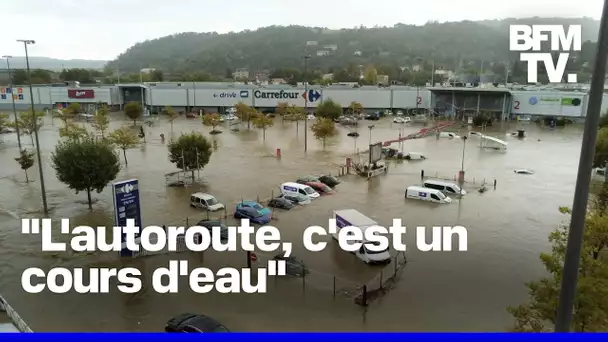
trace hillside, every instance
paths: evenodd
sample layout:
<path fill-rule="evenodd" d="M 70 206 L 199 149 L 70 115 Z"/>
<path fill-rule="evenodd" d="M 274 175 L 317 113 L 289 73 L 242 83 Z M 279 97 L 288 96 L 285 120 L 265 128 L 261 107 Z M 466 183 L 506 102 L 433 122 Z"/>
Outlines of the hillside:
<path fill-rule="evenodd" d="M 107 65 L 107 69 L 115 70 L 118 62 L 121 72 L 137 72 L 140 68 L 149 67 L 175 73 L 206 72 L 216 75 L 222 75 L 237 68 L 247 68 L 257 70 L 296 67 L 302 67 L 301 55 L 311 54 L 310 67 L 325 72 L 335 67 L 343 67 L 348 64 L 377 64 L 410 66 L 420 59 L 434 59 L 440 67 L 455 68 L 468 61 L 506 61 L 510 59 L 508 52 L 508 24 L 583 24 L 583 40 L 596 40 L 599 22 L 589 18 L 572 19 L 536 18 L 432 23 L 421 26 L 399 24 L 392 27 L 331 30 L 296 26 L 283 27 L 273 26 L 251 31 L 224 34 L 210 33 L 181 33 L 136 44 Z M 316 56 L 318 50 L 325 50 L 324 45 L 336 44 L 338 48 L 327 56 Z M 307 46 L 307 41 L 316 41 L 319 46 Z"/>
<path fill-rule="evenodd" d="M 77 68 L 82 69 L 103 69 L 107 61 L 95 60 L 86 60 L 76 59 L 68 60 L 56 59 L 45 57 L 29 57 L 30 67 L 33 69 L 43 69 L 55 71 L 60 71 L 63 69 L 73 69 Z M 25 57 L 15 56 L 10 60 L 11 67 L 17 69 L 26 68 L 26 62 Z"/>

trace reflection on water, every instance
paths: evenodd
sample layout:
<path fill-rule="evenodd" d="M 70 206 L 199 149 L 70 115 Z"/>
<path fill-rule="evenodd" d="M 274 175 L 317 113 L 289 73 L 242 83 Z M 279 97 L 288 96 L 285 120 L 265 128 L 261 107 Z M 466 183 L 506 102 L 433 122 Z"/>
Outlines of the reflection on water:
<path fill-rule="evenodd" d="M 404 199 L 405 187 L 420 183 L 420 172 L 452 178 L 460 171 L 463 149 L 463 140 L 426 138 L 393 145 L 399 149 L 424 153 L 429 160 L 391 163 L 388 174 L 368 181 L 351 176 L 338 186 L 336 195 L 325 196 L 291 212 L 277 212 L 275 225 L 280 229 L 285 240 L 294 242 L 294 253 L 316 271 L 360 284 L 377 272 L 331 242 L 321 254 L 305 251 L 301 244 L 301 233 L 307 225 L 325 225 L 333 210 L 354 208 L 388 226 L 393 218 L 401 218 L 409 228 L 407 237 L 409 261 L 402 279 L 388 296 L 369 307 L 365 313 L 350 301 L 310 286 L 303 292 L 301 284 L 269 283 L 269 294 L 250 295 L 194 294 L 187 290 L 187 279 L 180 279 L 180 294 L 162 295 L 153 292 L 149 283 L 136 296 L 114 292 L 107 294 L 27 295 L 20 288 L 20 272 L 27 267 L 138 267 L 150 279 L 153 268 L 165 266 L 171 258 L 184 258 L 200 266 L 218 268 L 224 265 L 245 266 L 246 258 L 242 253 L 205 253 L 203 259 L 194 253 L 148 257 L 136 260 L 120 260 L 113 254 L 101 253 L 86 255 L 40 253 L 39 237 L 21 235 L 18 217 L 38 217 L 41 211 L 37 167 L 28 170 L 31 183 L 26 184 L 24 174 L 13 160 L 17 153 L 15 135 L 2 135 L 0 178 L 0 290 L 36 331 L 159 331 L 170 316 L 187 311 L 210 315 L 234 330 L 259 331 L 309 330 L 396 331 L 408 330 L 451 331 L 503 330 L 510 322 L 505 307 L 522 301 L 527 296 L 523 283 L 543 275 L 537 255 L 548 247 L 547 234 L 561 221 L 556 207 L 571 204 L 582 131 L 577 126 L 547 131 L 532 124 L 525 127 L 528 137 L 522 140 L 505 136 L 516 126 L 497 127 L 489 134 L 509 142 L 508 153 L 480 150 L 473 136 L 465 144 L 464 165 L 467 178 L 478 183 L 464 185 L 469 194 L 449 205 L 434 205 Z M 138 178 L 142 187 L 142 210 L 145 224 L 185 224 L 185 218 L 203 215 L 188 206 L 189 194 L 196 191 L 210 192 L 231 209 L 241 199 L 267 198 L 278 191 L 278 185 L 302 175 L 332 172 L 357 148 L 364 149 L 370 138 L 368 129 L 359 129 L 360 137 L 355 139 L 345 136 L 352 129 L 340 127 L 340 135 L 328 140 L 325 147 L 309 133 L 308 153 L 304 153 L 304 129 L 277 119 L 262 142 L 262 132 L 242 130 L 232 133 L 226 123 L 222 133 L 213 137 L 218 146 L 209 163 L 200 173 L 201 183 L 188 189 L 166 187 L 164 174 L 176 170 L 168 161 L 166 147 L 159 134 L 170 135 L 169 122 L 146 128 L 148 141 L 144 149 L 128 150 L 129 166 L 122 169 L 119 179 Z M 43 127 L 40 138 L 51 217 L 72 217 L 72 224 L 109 225 L 113 224 L 111 188 L 93 196 L 96 202 L 91 212 L 86 205 L 86 194 L 75 194 L 56 180 L 49 159 L 58 136 L 56 124 Z M 426 253 L 415 251 L 415 225 L 464 225 L 469 231 L 469 252 Z M 373 142 L 397 138 L 403 125 L 380 121 L 371 132 Z M 182 119 L 174 124 L 174 135 L 195 130 L 208 134 L 209 128 L 202 127 L 199 121 Z M 497 182 L 497 188 L 480 195 L 476 190 L 483 179 Z M 512 172 L 516 167 L 536 170 L 536 175 L 517 175 Z M 418 131 L 421 127 L 405 126 L 403 135 Z M 274 158 L 277 148 L 282 149 L 282 158 Z M 124 122 L 114 121 L 112 125 L 117 127 Z"/>

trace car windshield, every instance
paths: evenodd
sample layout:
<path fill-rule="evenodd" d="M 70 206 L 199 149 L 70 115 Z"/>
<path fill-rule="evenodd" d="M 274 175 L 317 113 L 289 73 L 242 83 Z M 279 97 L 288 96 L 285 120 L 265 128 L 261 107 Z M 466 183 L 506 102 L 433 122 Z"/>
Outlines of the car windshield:
<path fill-rule="evenodd" d="M 260 205 L 261 204 L 256 203 L 251 205 L 250 205 L 253 209 L 260 210 L 264 209 L 265 208 Z"/>
<path fill-rule="evenodd" d="M 437 194 L 440 199 L 445 199 L 446 197 L 446 195 L 441 192 L 438 192 Z"/>
<path fill-rule="evenodd" d="M 305 187 L 304 190 L 307 194 L 313 194 L 316 192 L 310 187 Z"/>
<path fill-rule="evenodd" d="M 215 205 L 219 203 L 214 197 L 211 198 L 206 200 L 207 204 L 210 205 Z"/>
<path fill-rule="evenodd" d="M 323 185 L 319 187 L 323 190 L 321 191 L 327 192 L 331 192 L 332 190 L 329 186 L 325 185 Z"/>
<path fill-rule="evenodd" d="M 253 218 L 258 218 L 263 216 L 263 214 L 256 210 L 248 210 L 245 212 Z"/>

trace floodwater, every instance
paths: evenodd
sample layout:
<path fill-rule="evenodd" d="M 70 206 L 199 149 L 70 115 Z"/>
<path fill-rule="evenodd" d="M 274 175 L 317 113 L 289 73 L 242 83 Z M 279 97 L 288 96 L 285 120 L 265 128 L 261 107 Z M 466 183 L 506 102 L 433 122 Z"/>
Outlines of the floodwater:
<path fill-rule="evenodd" d="M 39 237 L 21 235 L 19 219 L 39 216 L 41 204 L 37 165 L 30 169 L 29 176 L 36 181 L 26 185 L 24 174 L 13 159 L 17 154 L 15 135 L 1 135 L 0 157 L 0 291 L 35 331 L 161 331 L 166 320 L 178 313 L 191 312 L 209 315 L 236 331 L 504 331 L 512 324 L 505 307 L 518 304 L 526 299 L 525 282 L 536 279 L 545 273 L 537 257 L 549 247 L 546 236 L 565 218 L 557 212 L 558 207 L 571 205 L 582 132 L 581 126 L 550 130 L 531 124 L 524 125 L 528 138 L 521 140 L 504 135 L 518 127 L 505 124 L 501 132 L 487 132 L 510 143 L 506 153 L 480 149 L 476 138 L 467 139 L 463 163 L 467 179 L 476 183 L 464 185 L 471 193 L 449 205 L 436 205 L 403 199 L 405 186 L 420 183 L 420 171 L 424 168 L 425 174 L 453 178 L 461 168 L 463 141 L 431 137 L 404 143 L 402 150 L 426 153 L 428 160 L 413 162 L 391 163 L 388 174 L 370 180 L 349 176 L 338 186 L 336 195 L 323 197 L 306 206 L 287 212 L 277 212 L 274 224 L 282 231 L 283 239 L 294 242 L 296 256 L 304 260 L 314 272 L 304 288 L 299 280 L 269 281 L 267 294 L 196 294 L 188 291 L 187 278 L 181 278 L 179 294 L 164 295 L 153 293 L 149 280 L 140 293 L 131 296 L 114 291 L 109 294 L 27 294 L 20 288 L 20 274 L 26 267 L 138 267 L 149 279 L 154 268 L 165 265 L 172 259 L 187 259 L 196 267 L 246 266 L 245 253 L 184 253 L 123 260 L 114 253 L 81 254 L 40 252 Z M 304 153 L 303 122 L 297 134 L 295 123 L 283 124 L 277 118 L 275 126 L 268 130 L 264 141 L 260 130 L 231 132 L 225 123 L 224 134 L 216 135 L 217 147 L 209 164 L 200 172 L 201 184 L 188 188 L 167 188 L 164 175 L 177 169 L 168 161 L 166 145 L 159 140 L 160 133 L 170 136 L 171 126 L 166 120 L 146 128 L 148 141 L 144 147 L 127 151 L 128 166 L 123 168 L 117 180 L 136 178 L 140 180 L 144 224 L 184 224 L 187 216 L 191 225 L 205 216 L 188 205 L 189 193 L 201 190 L 211 193 L 230 208 L 241 199 L 267 198 L 278 191 L 278 185 L 301 175 L 338 172 L 337 166 L 358 147 L 374 141 L 398 138 L 400 125 L 386 121 L 362 123 L 358 140 L 345 136 L 351 130 L 341 127 L 339 136 L 329 140 L 325 148 L 309 133 L 308 153 Z M 337 275 L 339 286 L 361 285 L 380 270 L 365 264 L 330 243 L 325 251 L 318 253 L 307 252 L 300 246 L 301 232 L 311 224 L 326 225 L 334 209 L 355 208 L 387 226 L 393 218 L 401 218 L 408 227 L 408 262 L 399 281 L 387 295 L 364 310 L 342 295 L 332 296 L 333 275 Z M 86 205 L 86 194 L 75 194 L 56 180 L 49 157 L 58 138 L 58 120 L 53 127 L 49 119 L 39 134 L 51 217 L 71 217 L 73 224 L 112 225 L 112 199 L 110 188 L 93 196 L 96 202 L 91 212 Z M 468 252 L 418 252 L 415 247 L 414 226 L 461 225 L 468 228 Z M 206 136 L 210 130 L 197 120 L 183 119 L 174 123 L 173 132 L 202 131 Z M 497 179 L 497 187 L 480 195 L 476 190 L 483 179 L 490 183 Z M 517 175 L 512 172 L 516 167 L 536 170 L 535 175 Z M 403 128 L 403 135 L 418 131 L 419 126 Z M 115 127 L 128 123 L 119 117 L 111 123 Z M 277 147 L 282 149 L 282 159 L 274 158 Z M 368 124 L 376 125 L 370 132 Z"/>

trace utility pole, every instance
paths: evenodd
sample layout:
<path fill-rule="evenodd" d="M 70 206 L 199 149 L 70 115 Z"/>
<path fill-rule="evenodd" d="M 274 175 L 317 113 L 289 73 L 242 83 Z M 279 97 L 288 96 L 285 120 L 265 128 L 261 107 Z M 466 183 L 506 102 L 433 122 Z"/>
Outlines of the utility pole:
<path fill-rule="evenodd" d="M 600 24 L 594 70 L 592 77 L 584 131 L 575 190 L 564 265 L 561 283 L 558 309 L 556 317 L 555 332 L 569 332 L 572 319 L 573 305 L 576 293 L 577 280 L 585 227 L 585 223 L 593 161 L 602 101 L 608 53 L 608 0 L 605 0 Z"/>
<path fill-rule="evenodd" d="M 32 87 L 30 66 L 29 64 L 28 45 L 35 44 L 35 40 L 16 40 L 24 44 L 25 53 L 26 61 L 27 77 L 30 95 L 31 114 L 35 123 L 35 127 L 34 132 L 38 164 L 43 205 L 44 214 L 48 214 L 48 209 L 45 186 L 41 154 L 39 144 L 38 126 L 37 118 L 34 106 L 33 88 Z"/>
<path fill-rule="evenodd" d="M 9 61 L 12 56 L 6 55 L 1 57 L 6 59 L 7 66 L 7 70 L 9 75 L 10 86 L 11 90 L 11 94 L 12 107 L 14 116 L 15 124 L 15 128 L 17 136 L 19 150 L 21 153 L 22 149 L 22 146 L 20 136 L 20 129 L 18 124 L 18 119 L 15 102 L 14 95 L 15 97 L 14 92 L 15 90 L 13 78 L 10 67 L 10 61 Z"/>
<path fill-rule="evenodd" d="M 304 71 L 305 93 L 305 110 L 306 114 L 305 123 L 305 130 L 304 135 L 305 143 L 304 141 L 305 152 L 307 152 L 307 145 L 308 123 L 308 110 L 307 112 L 308 104 L 308 61 L 311 57 L 312 56 L 306 55 L 301 58 L 304 60 Z"/>

